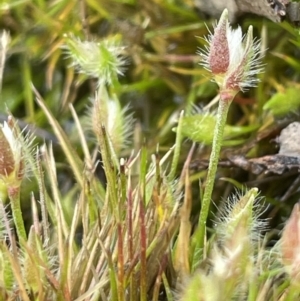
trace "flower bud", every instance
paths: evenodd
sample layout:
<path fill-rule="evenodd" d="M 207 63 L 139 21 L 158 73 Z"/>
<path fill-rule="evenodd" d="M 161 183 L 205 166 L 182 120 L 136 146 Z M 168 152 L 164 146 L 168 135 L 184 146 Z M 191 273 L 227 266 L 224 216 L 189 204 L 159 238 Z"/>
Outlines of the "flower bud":
<path fill-rule="evenodd" d="M 299 281 L 300 279 L 300 221 L 300 206 L 297 202 L 294 207 L 292 213 L 290 217 L 287 221 L 282 234 L 281 241 L 281 245 L 282 261 L 285 267 L 288 274 L 292 277 L 290 278 Z"/>
<path fill-rule="evenodd" d="M 253 255 L 253 250 L 255 247 L 255 241 L 257 241 L 260 231 L 261 224 L 257 217 L 258 214 L 256 206 L 256 200 L 258 193 L 258 188 L 253 188 L 241 196 L 236 196 L 232 204 L 227 204 L 227 208 L 224 208 L 223 217 L 221 217 L 216 230 L 218 238 L 218 244 L 224 250 L 221 253 L 217 248 L 214 254 L 215 274 L 221 279 L 227 279 L 228 283 L 234 284 L 238 277 L 245 274 L 248 267 L 251 263 L 251 259 Z M 232 285 L 231 289 L 233 289 L 235 285 Z"/>
<path fill-rule="evenodd" d="M 128 111 L 128 107 L 122 108 L 119 101 L 116 97 L 111 98 L 104 87 L 100 87 L 98 93 L 96 93 L 93 103 L 92 116 L 91 115 L 93 129 L 97 137 L 103 133 L 101 129 L 103 125 L 107 133 L 111 142 L 114 151 L 118 153 L 123 147 L 129 144 L 130 139 L 132 132 L 132 121 L 133 123 L 132 115 Z"/>
<path fill-rule="evenodd" d="M 19 186 L 20 183 L 24 175 L 25 169 L 25 165 L 22 147 L 22 142 L 17 132 L 13 125 L 13 121 L 11 115 L 6 123 L 5 120 L 3 124 L 4 125 L 0 125 L 0 178 L 6 185 Z"/>
<path fill-rule="evenodd" d="M 63 47 L 66 51 L 68 55 L 72 60 L 72 65 L 81 73 L 83 73 L 90 77 L 97 78 L 99 85 L 106 84 L 112 85 L 116 81 L 118 76 L 123 74 L 127 61 L 124 56 L 124 47 L 120 45 L 119 41 L 113 38 L 107 39 L 100 42 L 90 41 L 82 41 L 71 36 L 66 35 L 66 43 Z"/>
<path fill-rule="evenodd" d="M 222 15 L 219 21 L 218 25 L 215 29 L 215 34 L 212 36 L 211 41 L 210 50 L 208 56 L 208 60 L 210 69 L 212 73 L 216 75 L 219 74 L 225 74 L 228 69 L 230 61 L 230 56 L 229 47 L 226 35 L 227 30 L 229 25 L 228 20 L 228 12 L 229 11 L 225 10 Z"/>
<path fill-rule="evenodd" d="M 210 34 L 208 38 L 206 38 L 208 45 L 204 51 L 200 51 L 200 55 L 202 55 L 202 65 L 212 73 L 214 81 L 219 85 L 221 93 L 225 95 L 229 94 L 226 98 L 230 99 L 239 91 L 246 91 L 247 89 L 256 85 L 258 81 L 254 76 L 262 71 L 260 60 L 261 56 L 260 43 L 253 38 L 253 29 L 251 25 L 249 28 L 247 34 L 243 37 L 240 26 L 235 30 L 231 28 L 228 19 L 228 12 L 226 8 L 222 14 L 218 23 L 214 30 L 214 34 Z"/>

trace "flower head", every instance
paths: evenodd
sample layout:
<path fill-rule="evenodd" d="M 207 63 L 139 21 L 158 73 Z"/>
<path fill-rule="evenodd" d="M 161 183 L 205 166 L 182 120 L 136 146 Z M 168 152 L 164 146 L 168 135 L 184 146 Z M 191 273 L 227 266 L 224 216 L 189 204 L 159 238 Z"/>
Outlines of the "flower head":
<path fill-rule="evenodd" d="M 263 70 L 260 62 L 261 54 L 259 41 L 253 38 L 253 30 L 252 26 L 249 27 L 247 33 L 244 37 L 240 27 L 234 30 L 231 27 L 228 20 L 228 12 L 226 8 L 223 12 L 217 25 L 214 29 L 214 33 L 209 35 L 206 39 L 208 45 L 204 51 L 200 51 L 200 55 L 202 55 L 202 65 L 212 73 L 215 82 L 219 85 L 221 92 L 225 92 L 227 91 L 235 93 L 239 91 L 245 91 L 251 87 L 256 86 L 258 79 L 254 77 Z"/>
<path fill-rule="evenodd" d="M 25 152 L 26 152 L 25 148 L 30 147 L 31 141 L 29 136 L 23 138 L 15 126 L 12 116 L 9 116 L 7 121 L 0 125 L 0 180 L 7 188 L 18 187 L 23 179 L 24 175 L 26 172 Z"/>
<path fill-rule="evenodd" d="M 132 114 L 129 113 L 129 107 L 122 108 L 119 101 L 116 96 L 110 97 L 107 91 L 104 87 L 100 87 L 98 92 L 93 100 L 93 108 L 91 112 L 91 116 L 93 129 L 97 136 L 101 134 L 101 129 L 103 125 L 111 141 L 113 148 L 118 153 L 123 147 L 129 143 L 132 132 L 132 125 L 133 121 Z"/>
<path fill-rule="evenodd" d="M 123 74 L 127 61 L 124 55 L 124 47 L 120 45 L 119 41 L 112 38 L 104 40 L 100 42 L 90 41 L 82 41 L 71 36 L 66 36 L 66 43 L 63 47 L 72 60 L 72 64 L 78 71 L 87 75 L 88 76 L 98 79 L 99 84 L 112 84 L 116 80 L 118 76 Z"/>
<path fill-rule="evenodd" d="M 13 130 L 5 120 L 2 126 L 1 124 L 0 131 L 0 178 L 4 181 L 10 181 L 11 178 L 14 178 L 18 180 L 23 177 L 24 167 L 22 156 L 22 148 Z"/>

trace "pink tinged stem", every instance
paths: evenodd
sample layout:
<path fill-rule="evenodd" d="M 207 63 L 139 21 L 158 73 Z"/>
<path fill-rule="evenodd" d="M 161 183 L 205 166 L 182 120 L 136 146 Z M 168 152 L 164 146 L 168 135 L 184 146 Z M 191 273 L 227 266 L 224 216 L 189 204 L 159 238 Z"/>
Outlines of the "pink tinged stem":
<path fill-rule="evenodd" d="M 164 254 L 162 259 L 160 263 L 159 269 L 155 282 L 153 292 L 152 301 L 158 301 L 159 299 L 159 295 L 161 287 L 162 281 L 162 277 L 168 263 L 168 253 Z"/>

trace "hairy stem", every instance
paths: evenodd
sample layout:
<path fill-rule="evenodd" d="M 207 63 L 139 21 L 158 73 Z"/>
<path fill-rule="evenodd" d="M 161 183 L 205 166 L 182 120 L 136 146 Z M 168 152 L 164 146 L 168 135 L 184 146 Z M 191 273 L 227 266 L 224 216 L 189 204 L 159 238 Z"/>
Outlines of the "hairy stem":
<path fill-rule="evenodd" d="M 224 130 L 228 112 L 231 102 L 227 100 L 222 100 L 222 97 L 219 102 L 218 110 L 217 115 L 217 120 L 214 131 L 214 136 L 212 146 L 212 151 L 210 157 L 209 165 L 205 189 L 199 219 L 198 227 L 194 235 L 193 240 L 193 246 L 197 247 L 197 249 L 203 250 L 205 239 L 206 227 L 206 223 L 210 207 L 211 201 L 212 192 L 214 185 L 217 168 L 218 165 L 220 152 L 222 144 Z"/>

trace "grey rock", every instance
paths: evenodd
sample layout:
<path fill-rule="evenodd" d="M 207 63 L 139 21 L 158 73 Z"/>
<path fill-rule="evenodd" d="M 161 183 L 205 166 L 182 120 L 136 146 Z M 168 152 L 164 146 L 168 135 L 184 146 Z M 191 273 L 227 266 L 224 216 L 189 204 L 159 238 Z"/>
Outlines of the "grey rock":
<path fill-rule="evenodd" d="M 277 141 L 280 145 L 280 147 L 279 154 L 287 156 L 300 157 L 300 123 L 298 122 L 294 122 L 290 124 L 287 127 L 282 130 L 280 135 L 277 139 Z"/>
<path fill-rule="evenodd" d="M 230 21 L 233 22 L 239 16 L 245 13 L 252 13 L 258 15 L 263 16 L 275 22 L 280 22 L 286 14 L 287 7 L 291 0 L 195 0 L 195 4 L 199 9 L 201 11 L 218 18 L 221 14 L 224 9 L 227 8 L 229 12 Z"/>

